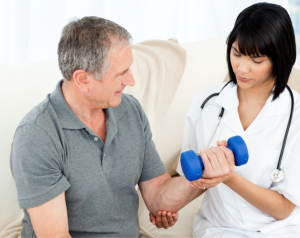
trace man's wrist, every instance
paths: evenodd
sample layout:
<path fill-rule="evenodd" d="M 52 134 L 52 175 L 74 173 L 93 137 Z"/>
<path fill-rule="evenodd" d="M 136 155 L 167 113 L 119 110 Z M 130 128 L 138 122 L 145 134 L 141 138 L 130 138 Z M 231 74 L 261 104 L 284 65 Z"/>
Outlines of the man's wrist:
<path fill-rule="evenodd" d="M 224 184 L 228 186 L 233 182 L 235 181 L 238 175 L 234 170 L 232 173 L 231 171 L 231 174 L 226 177 L 223 182 Z"/>

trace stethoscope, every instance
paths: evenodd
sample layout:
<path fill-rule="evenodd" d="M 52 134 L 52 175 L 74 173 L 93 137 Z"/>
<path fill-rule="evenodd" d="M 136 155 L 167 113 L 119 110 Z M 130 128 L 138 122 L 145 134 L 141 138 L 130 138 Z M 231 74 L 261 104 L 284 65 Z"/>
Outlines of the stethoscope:
<path fill-rule="evenodd" d="M 280 168 L 283 155 L 287 138 L 291 123 L 293 115 L 294 105 L 294 98 L 291 90 L 289 86 L 287 85 L 286 85 L 291 97 L 291 109 L 289 119 L 286 130 L 284 138 L 282 145 L 280 154 L 277 166 L 277 168 L 272 171 L 271 176 L 271 180 L 276 183 L 277 183 L 281 182 L 284 178 L 285 176 L 284 171 Z M 201 112 L 203 109 L 205 105 L 211 98 L 219 95 L 222 91 L 230 82 L 229 80 L 221 90 L 219 93 L 216 93 L 212 94 L 205 99 L 200 108 L 200 110 L 197 116 L 196 121 L 194 124 L 191 136 L 190 135 L 189 146 L 189 150 L 191 146 L 191 141 L 198 121 L 200 117 Z M 216 132 L 224 113 L 224 109 L 222 106 L 218 119 L 217 125 L 208 143 L 206 149 L 210 144 L 211 142 L 214 137 Z"/>

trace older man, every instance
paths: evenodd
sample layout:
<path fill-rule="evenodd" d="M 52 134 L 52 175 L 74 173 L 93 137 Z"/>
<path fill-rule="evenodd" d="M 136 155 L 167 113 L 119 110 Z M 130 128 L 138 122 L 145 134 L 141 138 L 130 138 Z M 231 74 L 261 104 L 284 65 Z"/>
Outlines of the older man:
<path fill-rule="evenodd" d="M 134 97 L 121 93 L 127 85 L 132 87 L 135 83 L 130 70 L 133 59 L 130 43 L 131 36 L 124 28 L 108 20 L 95 17 L 87 17 L 70 22 L 63 30 L 58 49 L 59 66 L 64 78 L 50 95 L 26 115 L 17 128 L 11 152 L 11 168 L 17 186 L 19 203 L 24 212 L 22 237 L 139 237 L 138 208 L 138 196 L 134 186 L 138 183 L 146 205 L 152 214 L 157 214 L 158 210 L 177 211 L 204 191 L 192 188 L 190 183 L 184 178 L 171 179 L 159 157 L 154 145 L 148 120 L 138 101 Z M 172 225 L 177 219 L 169 216 L 167 221 Z"/>

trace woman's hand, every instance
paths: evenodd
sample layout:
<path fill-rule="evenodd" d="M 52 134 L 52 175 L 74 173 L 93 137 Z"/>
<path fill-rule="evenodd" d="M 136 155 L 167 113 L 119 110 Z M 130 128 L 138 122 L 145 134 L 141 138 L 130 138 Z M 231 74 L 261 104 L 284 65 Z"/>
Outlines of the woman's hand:
<path fill-rule="evenodd" d="M 179 214 L 177 213 L 179 212 L 173 213 L 165 211 L 158 211 L 156 217 L 150 213 L 149 212 L 150 221 L 154 226 L 155 224 L 157 228 L 162 228 L 167 229 L 170 227 L 171 227 L 177 222 Z"/>
<path fill-rule="evenodd" d="M 201 189 L 205 190 L 216 186 L 220 183 L 227 180 L 227 177 L 231 175 L 231 173 L 228 175 L 222 176 L 214 178 L 201 178 L 197 180 L 191 182 L 191 187 L 195 189 Z"/>
<path fill-rule="evenodd" d="M 232 151 L 225 147 L 229 144 L 225 141 L 217 141 L 217 147 L 211 147 L 207 149 L 200 151 L 200 156 L 203 162 L 204 166 L 202 177 L 198 180 L 193 181 L 191 184 L 192 187 L 196 189 L 208 189 L 228 180 L 231 174 L 235 168 L 235 164 L 234 157 Z"/>
<path fill-rule="evenodd" d="M 227 142 L 223 141 L 217 142 L 218 146 L 214 146 L 200 151 L 200 156 L 203 162 L 204 166 L 203 175 L 202 173 L 202 178 L 213 178 L 220 177 L 228 175 L 234 171 L 235 167 L 235 160 L 232 151 L 225 147 L 226 144 L 227 146 Z"/>

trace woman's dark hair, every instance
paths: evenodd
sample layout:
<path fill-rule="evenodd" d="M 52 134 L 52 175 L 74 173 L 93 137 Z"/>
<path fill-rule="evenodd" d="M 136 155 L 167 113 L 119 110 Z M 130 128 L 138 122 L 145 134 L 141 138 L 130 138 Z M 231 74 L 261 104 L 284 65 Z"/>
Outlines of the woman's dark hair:
<path fill-rule="evenodd" d="M 290 17 L 286 10 L 279 5 L 267 3 L 257 3 L 243 10 L 238 16 L 233 29 L 227 39 L 227 62 L 229 71 L 230 81 L 236 84 L 236 77 L 233 71 L 230 60 L 230 54 L 233 42 L 237 42 L 239 52 L 244 55 L 251 56 L 267 56 L 273 64 L 273 75 L 275 79 L 275 86 L 272 92 L 273 96 L 273 100 L 275 100 L 285 88 L 287 84 L 289 76 L 296 59 L 296 47 L 294 31 Z"/>

